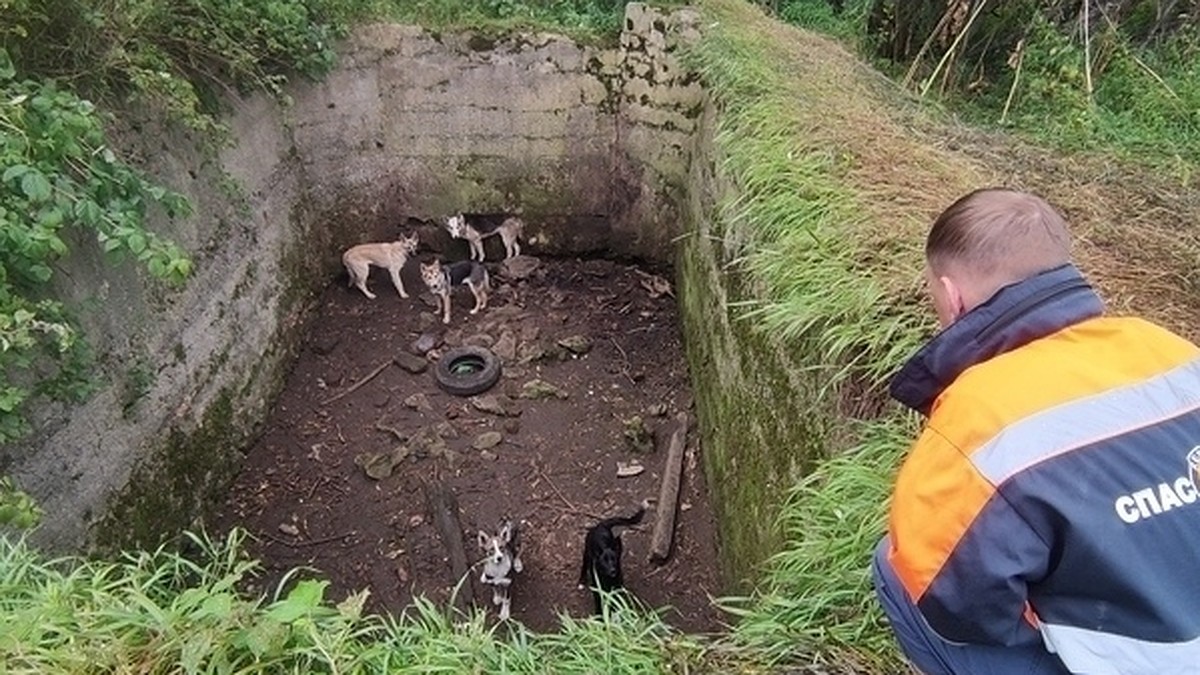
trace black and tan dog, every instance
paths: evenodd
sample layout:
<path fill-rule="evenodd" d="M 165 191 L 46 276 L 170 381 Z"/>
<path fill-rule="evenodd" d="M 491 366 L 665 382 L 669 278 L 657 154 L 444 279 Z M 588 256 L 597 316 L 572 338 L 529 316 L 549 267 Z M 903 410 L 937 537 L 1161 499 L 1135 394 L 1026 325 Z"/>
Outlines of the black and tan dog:
<path fill-rule="evenodd" d="M 473 292 L 475 303 L 469 314 L 475 314 L 486 307 L 490 285 L 488 272 L 481 263 L 474 261 L 461 261 L 448 264 L 436 260 L 428 264 L 422 263 L 420 269 L 423 282 L 438 300 L 444 323 L 449 323 L 451 314 L 451 291 L 454 286 L 465 285 Z"/>
<path fill-rule="evenodd" d="M 446 219 L 445 226 L 451 237 L 467 240 L 470 247 L 470 259 L 482 262 L 485 258 L 483 239 L 498 234 L 505 245 L 505 257 L 510 258 L 521 254 L 519 240 L 524 227 L 523 221 L 518 217 L 501 214 L 479 214 L 465 215 L 460 213 Z"/>
<path fill-rule="evenodd" d="M 486 555 L 480 581 L 493 587 L 493 604 L 500 606 L 499 615 L 500 621 L 509 619 L 511 602 L 510 589 L 514 574 L 519 573 L 524 569 L 520 556 L 519 533 L 517 524 L 508 518 L 503 518 L 496 534 L 489 534 L 482 530 L 478 531 L 477 542 Z"/>

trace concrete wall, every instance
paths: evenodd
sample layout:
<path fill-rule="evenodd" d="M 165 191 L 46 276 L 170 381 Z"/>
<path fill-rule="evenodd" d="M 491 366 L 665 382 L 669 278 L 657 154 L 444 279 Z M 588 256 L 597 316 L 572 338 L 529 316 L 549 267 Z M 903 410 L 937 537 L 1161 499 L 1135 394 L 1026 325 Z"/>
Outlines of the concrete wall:
<path fill-rule="evenodd" d="M 719 223 L 720 205 L 737 198 L 736 187 L 728 181 L 712 138 L 719 113 L 709 105 L 702 116 L 695 135 L 687 198 L 683 205 L 686 232 L 677 246 L 675 267 L 687 357 L 704 451 L 702 455 L 707 482 L 719 525 L 723 577 L 736 593 L 750 590 L 763 562 L 782 549 L 785 540 L 776 524 L 788 490 L 828 444 L 842 413 L 830 409 L 829 397 L 821 395 L 824 383 L 804 361 L 813 357 L 796 344 L 787 345 L 758 330 L 751 321 L 739 318 L 738 305 L 756 299 L 756 290 L 735 262 L 743 253 L 747 234 L 737 229 L 754 225 Z"/>
<path fill-rule="evenodd" d="M 385 220 L 442 218 L 455 212 L 519 211 L 525 218 L 536 250 L 546 253 L 601 252 L 666 259 L 680 220 L 674 207 L 686 178 L 687 148 L 700 109 L 701 89 L 677 62 L 676 45 L 696 34 L 697 14 L 686 10 L 667 14 L 631 2 L 619 49 L 604 49 L 579 45 L 562 36 L 521 34 L 492 39 L 465 33 L 432 33 L 413 27 L 380 24 L 363 28 L 348 41 L 340 69 L 319 83 L 295 88 L 291 125 L 300 159 L 314 180 L 311 194 L 318 209 L 351 193 L 379 205 Z M 353 230 L 350 223 L 330 225 Z"/>
<path fill-rule="evenodd" d="M 147 278 L 130 263 L 112 264 L 90 240 L 74 241 L 72 256 L 60 264 L 57 292 L 76 310 L 98 356 L 100 376 L 96 393 L 80 405 L 45 404 L 33 412 L 34 435 L 0 450 L 0 474 L 10 474 L 39 501 L 47 515 L 32 541 L 49 550 L 151 543 L 202 516 L 205 504 L 220 495 L 237 465 L 240 451 L 256 433 L 290 363 L 314 294 L 340 275 L 339 251 L 349 243 L 394 236 L 405 219 L 516 207 L 527 218 L 534 253 L 606 252 L 667 260 L 681 221 L 679 208 L 702 91 L 676 62 L 678 43 L 695 35 L 697 15 L 687 9 L 664 15 L 632 2 L 618 49 L 584 47 L 553 35 L 511 35 L 497 40 L 469 34 L 434 34 L 417 28 L 382 25 L 364 27 L 344 44 L 339 67 L 322 82 L 293 85 L 289 107 L 259 96 L 239 102 L 227 121 L 235 143 L 220 150 L 132 110 L 122 115 L 122 151 L 160 181 L 192 198 L 197 215 L 182 221 L 155 220 L 152 228 L 178 241 L 195 256 L 196 276 L 182 289 L 168 289 Z"/>

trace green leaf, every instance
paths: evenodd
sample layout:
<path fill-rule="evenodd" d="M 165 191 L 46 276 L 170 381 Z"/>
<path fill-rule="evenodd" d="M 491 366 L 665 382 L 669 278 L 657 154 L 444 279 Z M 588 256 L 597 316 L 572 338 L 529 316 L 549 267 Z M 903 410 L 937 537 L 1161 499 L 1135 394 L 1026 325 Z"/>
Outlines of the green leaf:
<path fill-rule="evenodd" d="M 16 71 L 14 65 L 6 49 L 0 48 L 0 81 L 15 79 Z"/>
<path fill-rule="evenodd" d="M 2 176 L 2 180 L 5 182 L 18 178 L 31 170 L 30 166 L 22 164 L 16 164 L 6 169 Z"/>
<path fill-rule="evenodd" d="M 127 235 L 126 244 L 131 251 L 135 254 L 140 254 L 146 250 L 147 244 L 146 238 L 144 234 L 139 232 L 134 232 Z"/>
<path fill-rule="evenodd" d="M 21 176 L 21 188 L 23 193 L 33 202 L 40 202 L 48 200 L 52 193 L 52 186 L 42 173 L 31 168 Z"/>
<path fill-rule="evenodd" d="M 94 201 L 90 199 L 84 199 L 75 203 L 74 209 L 75 215 L 82 223 L 88 226 L 93 227 L 97 226 L 101 221 L 103 215 L 103 211 L 99 205 Z"/>
<path fill-rule="evenodd" d="M 23 402 L 27 395 L 27 392 L 15 387 L 8 387 L 0 391 L 0 412 L 11 413 Z"/>
<path fill-rule="evenodd" d="M 52 271 L 50 267 L 44 264 L 38 263 L 30 266 L 28 270 L 28 274 L 37 281 L 43 283 L 47 282 L 52 276 Z"/>
<path fill-rule="evenodd" d="M 267 613 L 270 618 L 285 623 L 290 623 L 309 615 L 320 606 L 328 581 L 306 580 L 298 583 L 284 600 L 277 602 L 270 606 Z"/>

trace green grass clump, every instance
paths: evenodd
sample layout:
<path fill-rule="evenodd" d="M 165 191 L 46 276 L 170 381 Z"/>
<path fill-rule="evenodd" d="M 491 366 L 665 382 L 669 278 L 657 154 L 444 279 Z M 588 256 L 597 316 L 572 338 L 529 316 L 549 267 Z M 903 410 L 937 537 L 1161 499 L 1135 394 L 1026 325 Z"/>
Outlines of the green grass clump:
<path fill-rule="evenodd" d="M 815 92 L 797 90 L 786 51 L 781 54 L 779 45 L 732 18 L 715 26 L 690 56 L 720 108 L 716 141 L 724 160 L 722 169 L 736 186 L 737 196 L 721 205 L 721 219 L 727 239 L 740 243 L 740 263 L 762 291 L 740 303 L 743 319 L 756 322 L 764 332 L 814 344 L 807 348 L 836 373 L 831 385 L 852 374 L 877 379 L 894 370 L 906 354 L 920 342 L 927 316 L 910 298 L 894 296 L 883 278 L 895 272 L 893 259 L 870 264 L 875 257 L 862 235 L 870 218 L 829 141 L 812 132 L 815 122 L 807 118 L 797 100 Z"/>
<path fill-rule="evenodd" d="M 582 42 L 608 44 L 614 43 L 623 27 L 625 0 L 360 0 L 370 8 L 366 13 L 396 21 L 416 24 L 439 29 L 470 29 L 474 31 L 502 32 L 520 29 L 550 31 L 562 33 Z M 658 7 L 686 4 L 679 0 L 659 0 L 652 3 Z"/>
<path fill-rule="evenodd" d="M 878 385 L 912 353 L 928 333 L 930 317 L 906 278 L 919 263 L 918 240 L 903 229 L 887 230 L 865 203 L 870 198 L 855 165 L 867 154 L 860 146 L 825 134 L 843 116 L 869 115 L 877 99 L 847 80 L 844 71 L 832 76 L 809 66 L 822 45 L 805 47 L 740 2 L 711 0 L 703 4 L 713 20 L 704 38 L 690 55 L 717 107 L 715 144 L 724 177 L 733 184 L 735 196 L 721 204 L 718 216 L 726 248 L 736 250 L 734 263 L 750 278 L 751 296 L 735 305 L 741 319 L 782 340 L 823 375 L 822 410 L 838 411 L 842 385 L 865 381 L 871 396 L 879 397 Z M 723 599 L 721 604 L 739 618 L 733 640 L 776 664 L 815 660 L 886 671 L 898 664 L 894 643 L 873 598 L 868 573 L 871 551 L 884 530 L 884 509 L 896 465 L 915 428 L 907 415 L 890 406 L 882 416 L 859 421 L 847 417 L 838 423 L 848 447 L 829 448 L 830 455 L 790 490 L 781 517 L 787 545 L 766 563 L 764 581 L 751 596 Z M 857 133 L 867 143 L 882 143 L 886 136 L 881 128 L 879 138 Z"/>
<path fill-rule="evenodd" d="M 723 607 L 739 618 L 733 639 L 774 662 L 785 661 L 800 649 L 810 658 L 833 664 L 852 663 L 869 672 L 896 672 L 899 663 L 892 638 L 873 593 L 868 564 L 883 529 L 892 482 L 902 452 L 916 431 L 913 416 L 896 416 L 861 424 L 859 443 L 830 459 L 790 489 L 781 520 L 789 546 L 766 563 L 767 573 L 754 596 L 722 599 Z"/>
<path fill-rule="evenodd" d="M 333 605 L 323 595 L 328 582 L 294 575 L 270 597 L 248 599 L 238 591 L 254 575 L 258 565 L 242 555 L 243 533 L 235 530 L 224 541 L 188 534 L 188 556 L 166 550 L 127 554 L 117 563 L 66 557 L 48 561 L 21 542 L 0 538 L 0 658 L 6 673 L 299 673 L 643 673 L 682 672 L 701 667 L 708 648 L 698 639 L 674 632 L 656 616 L 620 602 L 606 616 L 579 620 L 564 617 L 560 633 L 535 635 L 516 623 L 490 626 L 482 610 L 468 616 L 447 614 L 422 598 L 396 619 L 364 614 L 365 591 Z"/>

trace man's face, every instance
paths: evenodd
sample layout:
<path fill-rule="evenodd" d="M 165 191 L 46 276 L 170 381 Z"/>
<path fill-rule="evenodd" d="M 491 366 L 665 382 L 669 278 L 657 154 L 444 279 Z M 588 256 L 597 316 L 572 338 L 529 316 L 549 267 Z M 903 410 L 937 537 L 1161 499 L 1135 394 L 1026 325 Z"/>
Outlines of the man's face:
<path fill-rule="evenodd" d="M 954 284 L 945 276 L 937 277 L 927 265 L 925 271 L 925 279 L 940 326 L 944 329 L 953 323 L 961 313 L 961 299 Z"/>

